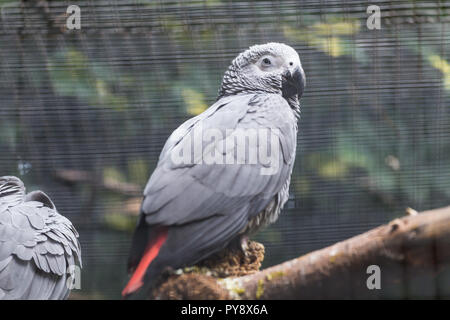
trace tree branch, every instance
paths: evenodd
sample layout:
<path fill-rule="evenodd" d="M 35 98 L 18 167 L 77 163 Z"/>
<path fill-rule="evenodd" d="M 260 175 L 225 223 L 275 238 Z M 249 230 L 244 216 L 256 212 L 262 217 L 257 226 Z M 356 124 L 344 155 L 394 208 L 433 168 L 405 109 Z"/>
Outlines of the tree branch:
<path fill-rule="evenodd" d="M 99 177 L 91 172 L 87 171 L 79 170 L 61 169 L 54 172 L 55 177 L 59 180 L 64 182 L 73 184 L 78 183 L 84 183 L 95 184 L 109 191 L 114 192 L 128 196 L 142 196 L 142 190 L 141 186 L 132 183 L 122 182 L 112 178 L 104 178 L 100 177 L 100 183 L 99 181 Z"/>
<path fill-rule="evenodd" d="M 445 282 L 439 280 L 450 277 L 450 206 L 404 217 L 354 237 L 331 246 L 252 274 L 238 277 L 229 277 L 222 279 L 203 274 L 191 273 L 173 277 L 158 288 L 156 295 L 158 298 L 197 299 L 276 299 L 381 298 L 450 297 L 450 289 L 445 287 Z M 367 286 L 368 279 L 371 275 L 366 271 L 369 265 L 376 265 L 380 267 L 381 283 L 381 290 L 369 290 Z M 196 288 L 196 283 L 201 284 L 201 288 Z"/>

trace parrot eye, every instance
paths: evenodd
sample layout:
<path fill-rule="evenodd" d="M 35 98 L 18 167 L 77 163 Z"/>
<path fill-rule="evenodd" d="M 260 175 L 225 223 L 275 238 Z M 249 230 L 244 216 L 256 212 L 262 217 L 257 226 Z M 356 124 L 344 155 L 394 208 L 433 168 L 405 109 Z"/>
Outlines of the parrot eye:
<path fill-rule="evenodd" d="M 271 60 L 268 58 L 264 58 L 262 61 L 264 66 L 268 66 L 271 65 Z"/>

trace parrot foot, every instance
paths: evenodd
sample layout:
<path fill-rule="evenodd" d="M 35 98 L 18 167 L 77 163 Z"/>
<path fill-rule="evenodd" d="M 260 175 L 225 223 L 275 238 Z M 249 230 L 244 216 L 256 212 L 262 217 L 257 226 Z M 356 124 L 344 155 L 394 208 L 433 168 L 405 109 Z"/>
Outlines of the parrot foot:
<path fill-rule="evenodd" d="M 249 244 L 248 246 L 249 239 L 248 236 L 245 235 L 241 237 L 240 242 L 240 249 L 241 249 L 243 254 L 247 257 L 248 257 Z"/>

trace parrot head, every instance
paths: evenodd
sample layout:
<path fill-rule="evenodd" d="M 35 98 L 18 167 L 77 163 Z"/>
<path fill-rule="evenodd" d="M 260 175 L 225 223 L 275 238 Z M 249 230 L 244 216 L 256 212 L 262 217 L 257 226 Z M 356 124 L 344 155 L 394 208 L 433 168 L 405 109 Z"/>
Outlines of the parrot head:
<path fill-rule="evenodd" d="M 261 45 L 255 45 L 238 55 L 232 62 L 228 69 L 225 73 L 219 93 L 219 98 L 228 95 L 243 93 L 260 92 L 281 94 L 288 102 L 297 101 L 302 96 L 305 85 L 305 74 L 302 67 L 298 53 L 290 46 L 280 43 L 268 43 Z"/>

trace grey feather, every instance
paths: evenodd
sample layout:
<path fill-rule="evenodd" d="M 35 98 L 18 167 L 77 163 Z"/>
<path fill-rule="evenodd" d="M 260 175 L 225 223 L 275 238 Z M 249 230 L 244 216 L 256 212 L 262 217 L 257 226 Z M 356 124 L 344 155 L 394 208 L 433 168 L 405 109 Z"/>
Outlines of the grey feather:
<path fill-rule="evenodd" d="M 23 183 L 17 177 L 0 177 L 0 299 L 63 299 L 67 297 L 70 291 L 66 285 L 68 266 L 75 264 L 81 265 L 81 253 L 78 238 L 78 234 L 69 220 L 59 214 L 50 198 L 44 192 L 36 191 L 26 195 Z"/>

